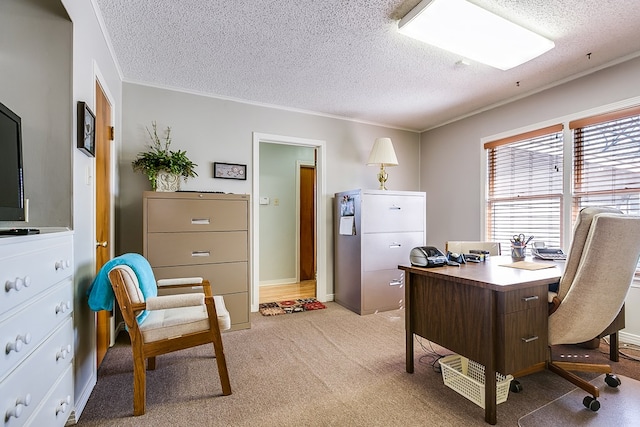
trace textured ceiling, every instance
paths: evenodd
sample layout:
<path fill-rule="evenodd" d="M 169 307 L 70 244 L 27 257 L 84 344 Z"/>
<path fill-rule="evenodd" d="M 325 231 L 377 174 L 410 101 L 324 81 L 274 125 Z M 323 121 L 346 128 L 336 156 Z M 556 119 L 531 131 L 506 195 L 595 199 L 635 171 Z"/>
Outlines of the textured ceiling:
<path fill-rule="evenodd" d="M 640 53 L 640 0 L 470 0 L 476 4 L 553 40 L 557 46 L 539 58 L 505 72 L 480 64 L 456 65 L 462 58 L 397 33 L 397 21 L 420 1 L 418 0 L 95 0 L 125 81 L 154 85 L 243 101 L 337 116 L 411 130 L 424 130 L 459 118 L 492 105 L 516 98 Z"/>

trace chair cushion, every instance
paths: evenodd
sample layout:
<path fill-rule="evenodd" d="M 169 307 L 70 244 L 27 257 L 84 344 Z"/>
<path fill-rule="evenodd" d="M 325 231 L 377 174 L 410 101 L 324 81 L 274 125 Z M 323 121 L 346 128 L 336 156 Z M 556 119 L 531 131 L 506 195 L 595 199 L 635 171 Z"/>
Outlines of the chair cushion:
<path fill-rule="evenodd" d="M 205 305 L 184 307 L 149 311 L 149 315 L 139 326 L 145 342 L 151 342 L 174 337 L 186 334 L 205 331 L 209 329 L 209 320 Z M 218 318 L 218 323 L 221 331 L 230 329 L 231 324 L 229 312 L 227 310 L 222 296 L 214 296 L 214 301 Z"/>

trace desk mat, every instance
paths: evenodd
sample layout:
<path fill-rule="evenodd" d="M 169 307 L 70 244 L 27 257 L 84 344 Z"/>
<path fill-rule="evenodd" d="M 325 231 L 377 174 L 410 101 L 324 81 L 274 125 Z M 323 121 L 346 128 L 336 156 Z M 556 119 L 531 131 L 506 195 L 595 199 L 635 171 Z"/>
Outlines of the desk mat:
<path fill-rule="evenodd" d="M 501 264 L 501 266 L 520 269 L 531 270 L 537 270 L 554 267 L 556 266 L 556 264 L 536 262 L 520 261 L 507 264 Z"/>

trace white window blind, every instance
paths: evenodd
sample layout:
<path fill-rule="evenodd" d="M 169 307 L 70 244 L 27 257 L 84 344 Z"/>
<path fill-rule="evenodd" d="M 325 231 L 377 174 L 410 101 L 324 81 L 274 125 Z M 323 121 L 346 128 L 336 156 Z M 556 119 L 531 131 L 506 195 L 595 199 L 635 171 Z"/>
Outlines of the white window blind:
<path fill-rule="evenodd" d="M 553 247 L 561 247 L 563 184 L 563 143 L 562 124 L 550 127 L 486 144 L 488 164 L 487 239 L 501 243 L 504 247 L 508 249 L 512 235 L 523 233 L 528 237 L 534 236 L 535 241 L 543 241 Z"/>
<path fill-rule="evenodd" d="M 640 106 L 575 121 L 568 124 L 574 133 L 574 174 L 573 218 L 580 209 L 587 206 L 605 206 L 617 208 L 626 214 L 640 215 Z M 634 283 L 640 284 L 640 263 L 635 274 Z"/>

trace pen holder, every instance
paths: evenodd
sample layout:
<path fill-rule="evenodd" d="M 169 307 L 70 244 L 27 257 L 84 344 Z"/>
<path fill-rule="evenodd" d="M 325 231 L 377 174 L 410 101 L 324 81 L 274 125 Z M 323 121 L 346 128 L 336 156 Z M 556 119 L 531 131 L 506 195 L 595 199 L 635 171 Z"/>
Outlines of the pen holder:
<path fill-rule="evenodd" d="M 512 258 L 517 260 L 521 260 L 525 258 L 525 253 L 526 245 L 518 245 L 512 244 L 511 247 L 511 254 Z"/>

